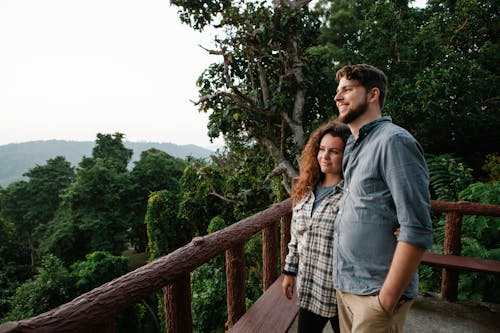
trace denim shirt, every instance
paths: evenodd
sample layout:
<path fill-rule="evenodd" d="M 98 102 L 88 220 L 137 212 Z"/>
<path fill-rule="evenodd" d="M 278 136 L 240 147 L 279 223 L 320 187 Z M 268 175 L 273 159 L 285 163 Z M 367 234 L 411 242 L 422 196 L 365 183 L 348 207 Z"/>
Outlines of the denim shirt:
<path fill-rule="evenodd" d="M 426 164 L 420 144 L 405 130 L 393 124 L 390 117 L 382 117 L 361 127 L 357 141 L 352 135 L 348 140 L 344 154 L 343 167 L 346 188 L 335 223 L 333 267 L 333 279 L 336 289 L 358 295 L 372 295 L 378 293 L 388 273 L 398 240 L 405 242 L 421 248 L 429 249 L 432 245 L 432 222 L 430 216 L 429 178 Z M 414 298 L 418 296 L 418 274 L 415 275 L 404 293 L 405 297 Z M 394 233 L 400 227 L 400 234 L 397 240 Z"/>

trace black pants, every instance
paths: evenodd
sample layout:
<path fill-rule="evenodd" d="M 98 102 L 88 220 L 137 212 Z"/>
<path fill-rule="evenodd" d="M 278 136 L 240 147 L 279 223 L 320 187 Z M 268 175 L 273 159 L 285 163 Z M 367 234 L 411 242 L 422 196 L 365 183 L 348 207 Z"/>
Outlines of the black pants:
<path fill-rule="evenodd" d="M 330 321 L 334 333 L 340 333 L 339 323 L 339 319 L 338 315 L 330 318 L 323 317 L 300 307 L 298 317 L 298 333 L 322 333 L 322 332 L 328 321 Z"/>

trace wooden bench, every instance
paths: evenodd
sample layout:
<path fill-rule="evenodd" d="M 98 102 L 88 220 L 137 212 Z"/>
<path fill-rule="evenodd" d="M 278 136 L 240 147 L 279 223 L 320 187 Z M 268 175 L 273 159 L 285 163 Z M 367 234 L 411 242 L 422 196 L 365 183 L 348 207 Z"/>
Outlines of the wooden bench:
<path fill-rule="evenodd" d="M 487 272 L 496 273 L 496 274 L 500 273 L 500 261 L 483 259 L 452 255 L 439 254 L 426 252 L 423 257 L 422 262 L 423 264 L 440 267 L 461 270 L 472 271 Z"/>
<path fill-rule="evenodd" d="M 286 332 L 293 322 L 298 313 L 299 308 L 297 304 L 296 291 L 291 300 L 287 299 L 283 293 L 282 288 L 283 275 L 281 275 L 261 296 L 235 324 L 232 328 L 229 329 L 229 333 L 258 333 L 262 332 L 271 333 L 282 333 Z"/>

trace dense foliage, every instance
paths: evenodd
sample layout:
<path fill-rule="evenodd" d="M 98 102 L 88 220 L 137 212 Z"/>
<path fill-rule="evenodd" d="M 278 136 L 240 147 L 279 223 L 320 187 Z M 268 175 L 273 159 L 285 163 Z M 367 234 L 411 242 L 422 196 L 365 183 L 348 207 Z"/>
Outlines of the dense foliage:
<path fill-rule="evenodd" d="M 499 125 L 499 87 L 497 64 L 499 59 L 498 48 L 498 21 L 499 5 L 497 1 L 464 0 L 460 1 L 428 1 L 428 5 L 423 9 L 408 7 L 408 1 L 355 1 L 356 5 L 351 1 L 326 1 L 321 1 L 327 24 L 323 26 L 322 49 L 330 53 L 335 65 L 335 69 L 347 63 L 370 63 L 384 70 L 389 77 L 389 93 L 385 111 L 396 122 L 414 134 L 423 145 L 426 152 L 435 154 L 457 153 L 478 169 L 482 164 L 485 154 L 497 152 L 500 135 L 496 129 Z"/>
<path fill-rule="evenodd" d="M 15 320 L 29 317 L 51 309 L 128 271 L 127 259 L 119 255 L 129 247 L 144 251 L 147 245 L 145 218 L 149 194 L 162 189 L 179 194 L 179 181 L 187 162 L 155 149 L 144 151 L 132 170 L 127 168 L 133 151 L 123 146 L 123 134 L 98 134 L 91 157 L 84 157 L 76 170 L 62 157 L 48 160 L 46 165 L 37 165 L 26 173 L 27 180 L 15 182 L 0 191 L 0 291 L 2 298 L 0 305 L 0 316 L 5 320 Z M 126 311 L 127 315 L 119 316 L 119 326 L 135 327 L 140 324 L 149 327 L 143 318 L 150 316 L 150 299 Z M 176 234 L 174 230 L 171 234 L 175 239 Z"/>

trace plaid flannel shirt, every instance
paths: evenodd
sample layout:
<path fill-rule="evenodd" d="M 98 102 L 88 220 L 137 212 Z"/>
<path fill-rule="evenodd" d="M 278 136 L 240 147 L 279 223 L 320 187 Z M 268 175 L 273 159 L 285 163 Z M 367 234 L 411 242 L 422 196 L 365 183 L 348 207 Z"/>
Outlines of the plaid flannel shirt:
<path fill-rule="evenodd" d="M 293 207 L 291 230 L 291 239 L 288 245 L 289 252 L 286 258 L 284 271 L 296 274 L 296 287 L 299 306 L 323 317 L 332 317 L 337 314 L 336 299 L 332 276 L 333 269 L 332 264 L 334 225 L 334 221 L 338 211 L 338 204 L 342 196 L 344 183 L 342 180 L 331 194 L 327 196 L 311 216 L 312 209 L 315 197 L 312 191 Z"/>

